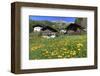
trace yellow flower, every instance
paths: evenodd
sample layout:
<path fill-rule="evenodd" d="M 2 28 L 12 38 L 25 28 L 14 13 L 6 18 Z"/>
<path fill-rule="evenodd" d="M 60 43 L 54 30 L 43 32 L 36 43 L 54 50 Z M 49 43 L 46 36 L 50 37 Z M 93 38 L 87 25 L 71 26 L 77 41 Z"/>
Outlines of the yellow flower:
<path fill-rule="evenodd" d="M 66 54 L 63 53 L 62 55 L 64 56 Z"/>
<path fill-rule="evenodd" d="M 51 55 L 55 55 L 54 51 L 53 53 L 52 51 Z"/>
<path fill-rule="evenodd" d="M 49 51 L 45 51 L 46 55 L 48 52 Z"/>
<path fill-rule="evenodd" d="M 76 51 L 73 51 L 73 55 L 76 55 Z"/>
<path fill-rule="evenodd" d="M 44 46 L 42 45 L 32 45 L 34 46 L 30 49 L 33 51 L 35 51 L 35 50 L 40 48 Z"/>
<path fill-rule="evenodd" d="M 70 55 L 74 54 L 73 53 L 73 51 L 70 51 Z"/>
<path fill-rule="evenodd" d="M 77 50 L 80 51 L 80 49 Z"/>
<path fill-rule="evenodd" d="M 63 48 L 63 50 L 68 50 L 65 48 Z"/>
<path fill-rule="evenodd" d="M 59 55 L 58 54 L 58 58 L 61 58 L 63 56 Z"/>
<path fill-rule="evenodd" d="M 67 55 L 67 57 L 70 57 L 70 55 Z"/>
<path fill-rule="evenodd" d="M 32 47 L 31 50 L 34 51 L 35 51 L 35 47 Z"/>
<path fill-rule="evenodd" d="M 77 47 L 83 47 L 83 44 L 79 43 L 78 42 Z"/>

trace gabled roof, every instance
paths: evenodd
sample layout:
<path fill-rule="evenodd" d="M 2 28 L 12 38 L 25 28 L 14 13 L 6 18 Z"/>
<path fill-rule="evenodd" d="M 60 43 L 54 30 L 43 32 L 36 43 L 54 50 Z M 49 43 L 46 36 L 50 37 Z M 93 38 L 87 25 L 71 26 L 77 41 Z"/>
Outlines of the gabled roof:
<path fill-rule="evenodd" d="M 34 25 L 33 28 L 36 27 L 45 27 L 43 25 L 37 24 L 38 25 Z"/>
<path fill-rule="evenodd" d="M 77 31 L 77 27 L 78 28 L 82 30 L 85 29 L 80 25 L 75 23 L 71 23 L 70 25 L 65 28 L 65 29 L 70 30 Z"/>
<path fill-rule="evenodd" d="M 37 24 L 38 25 L 34 25 L 33 28 L 38 27 L 42 27 L 41 31 L 42 30 L 44 31 L 47 30 L 51 30 L 53 32 L 57 32 L 57 30 L 49 26 Z"/>
<path fill-rule="evenodd" d="M 46 27 L 42 28 L 43 31 L 47 30 L 51 30 L 53 32 L 57 32 L 57 30 L 49 26 L 44 26 Z"/>

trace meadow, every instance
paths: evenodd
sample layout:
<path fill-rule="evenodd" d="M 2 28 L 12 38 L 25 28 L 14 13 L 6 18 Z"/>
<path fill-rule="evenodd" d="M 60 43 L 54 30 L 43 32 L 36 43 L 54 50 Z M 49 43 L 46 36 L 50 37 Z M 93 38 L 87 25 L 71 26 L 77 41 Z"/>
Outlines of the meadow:
<path fill-rule="evenodd" d="M 65 58 L 82 58 L 87 57 L 87 36 L 85 35 L 64 35 L 57 37 L 53 38 L 49 38 L 49 39 L 41 37 L 35 36 L 34 36 L 31 34 L 30 33 L 29 40 L 29 58 L 30 60 L 39 59 L 56 59 L 60 58 L 58 59 Z"/>

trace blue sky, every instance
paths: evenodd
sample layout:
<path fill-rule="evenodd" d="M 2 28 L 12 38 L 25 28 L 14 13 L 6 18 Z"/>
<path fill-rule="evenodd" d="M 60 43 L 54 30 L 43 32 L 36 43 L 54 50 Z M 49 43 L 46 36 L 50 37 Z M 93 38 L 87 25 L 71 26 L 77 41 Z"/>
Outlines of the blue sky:
<path fill-rule="evenodd" d="M 70 22 L 74 22 L 76 18 L 74 17 L 63 17 L 51 16 L 29 16 L 30 21 L 31 20 L 42 21 L 48 20 L 46 21 L 61 21 Z"/>

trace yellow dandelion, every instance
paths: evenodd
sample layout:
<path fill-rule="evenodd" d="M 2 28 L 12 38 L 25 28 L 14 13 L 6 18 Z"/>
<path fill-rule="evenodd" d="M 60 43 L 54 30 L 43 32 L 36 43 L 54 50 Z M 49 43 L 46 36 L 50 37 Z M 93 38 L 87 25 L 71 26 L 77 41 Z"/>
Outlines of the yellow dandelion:
<path fill-rule="evenodd" d="M 31 50 L 34 50 L 34 48 L 31 48 Z"/>
<path fill-rule="evenodd" d="M 58 58 L 61 58 L 63 56 L 59 55 L 58 54 Z"/>
<path fill-rule="evenodd" d="M 65 48 L 63 48 L 63 50 L 68 50 Z"/>
<path fill-rule="evenodd" d="M 45 51 L 46 55 L 48 52 L 49 51 Z"/>
<path fill-rule="evenodd" d="M 52 56 L 56 54 L 54 53 L 53 51 L 51 54 Z"/>
<path fill-rule="evenodd" d="M 63 53 L 62 55 L 64 56 L 66 54 Z"/>
<path fill-rule="evenodd" d="M 71 53 L 69 52 L 71 51 L 68 51 L 64 53 L 68 54 Z"/>
<path fill-rule="evenodd" d="M 73 55 L 76 55 L 76 51 L 73 51 Z"/>
<path fill-rule="evenodd" d="M 77 50 L 80 51 L 80 49 Z"/>
<path fill-rule="evenodd" d="M 30 49 L 33 51 L 37 50 L 33 47 Z"/>
<path fill-rule="evenodd" d="M 77 47 L 83 47 L 83 44 L 79 43 L 78 42 Z"/>
<path fill-rule="evenodd" d="M 70 57 L 70 55 L 67 55 L 67 57 Z"/>

